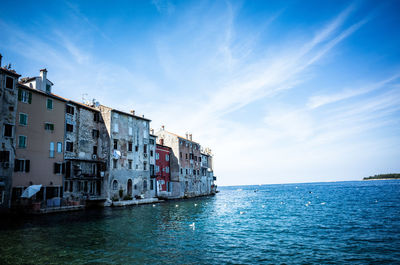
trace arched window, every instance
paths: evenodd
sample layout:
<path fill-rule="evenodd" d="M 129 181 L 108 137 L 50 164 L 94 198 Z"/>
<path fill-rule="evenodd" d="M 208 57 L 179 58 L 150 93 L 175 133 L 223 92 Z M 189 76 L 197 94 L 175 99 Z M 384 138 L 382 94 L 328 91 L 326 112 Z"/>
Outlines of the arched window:
<path fill-rule="evenodd" d="M 117 190 L 118 188 L 118 181 L 117 180 L 113 180 L 112 186 L 113 190 Z"/>

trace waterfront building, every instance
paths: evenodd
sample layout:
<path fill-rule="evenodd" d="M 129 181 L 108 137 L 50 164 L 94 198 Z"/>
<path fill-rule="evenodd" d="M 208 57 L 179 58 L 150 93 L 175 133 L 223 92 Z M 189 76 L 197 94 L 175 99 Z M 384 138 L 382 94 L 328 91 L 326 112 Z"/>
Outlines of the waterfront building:
<path fill-rule="evenodd" d="M 33 199 L 39 202 L 55 197 L 62 197 L 63 176 L 65 171 L 64 156 L 65 109 L 66 105 L 66 100 L 52 93 L 52 89 L 53 83 L 47 79 L 47 69 L 41 69 L 40 76 L 29 78 L 23 78 L 18 86 L 17 120 L 16 127 L 16 153 L 13 177 L 12 190 L 12 201 L 16 204 L 19 200 L 23 190 L 30 185 L 42 185 L 41 190 L 35 195 Z"/>
<path fill-rule="evenodd" d="M 171 198 L 193 197 L 201 195 L 201 180 L 200 171 L 201 167 L 200 163 L 201 159 L 200 148 L 200 144 L 192 140 L 192 135 L 187 133 L 185 137 L 166 131 L 163 126 L 156 134 L 163 143 L 171 148 L 170 165 Z"/>
<path fill-rule="evenodd" d="M 149 127 L 150 120 L 143 117 L 136 116 L 134 110 L 129 113 L 124 112 L 106 106 L 100 105 L 98 108 L 100 111 L 110 138 L 110 153 L 109 158 L 110 164 L 109 169 L 108 198 L 115 200 L 128 200 L 134 198 L 150 198 L 154 197 L 154 186 L 150 185 Z"/>
<path fill-rule="evenodd" d="M 202 170 L 201 168 L 202 181 L 207 193 L 215 194 L 216 192 L 216 184 L 215 186 L 216 177 L 213 173 L 213 160 L 212 162 L 213 157 L 212 154 L 211 149 L 207 148 L 201 151 L 201 164 Z"/>
<path fill-rule="evenodd" d="M 93 106 L 72 101 L 68 101 L 65 110 L 65 126 L 66 130 L 65 137 L 65 150 L 64 154 L 65 162 L 64 197 L 73 200 L 79 199 L 94 202 L 98 201 L 101 202 L 105 200 L 107 196 L 106 190 L 108 189 L 108 163 L 110 155 L 110 140 L 107 129 L 101 115 L 100 111 Z"/>
<path fill-rule="evenodd" d="M 149 152 L 150 156 L 149 160 L 150 166 L 150 192 L 151 192 L 150 196 L 153 197 L 157 197 L 156 177 L 155 171 L 156 163 L 156 143 L 157 137 L 158 136 L 154 135 L 154 130 L 152 129 L 150 130 L 149 139 Z"/>
<path fill-rule="evenodd" d="M 163 139 L 160 139 L 159 144 L 156 145 L 156 156 L 155 154 L 156 162 L 156 166 L 155 171 L 157 183 L 156 188 L 157 186 L 157 194 L 158 198 L 167 199 L 172 197 L 171 190 L 170 166 L 170 162 L 171 148 L 164 145 Z"/>
<path fill-rule="evenodd" d="M 0 211 L 5 211 L 10 208 L 12 180 L 12 176 L 14 165 L 15 151 L 15 136 L 16 118 L 17 100 L 18 90 L 17 86 L 20 75 L 14 71 L 1 65 L 2 60 L 2 56 L 0 53 L 0 126 L 1 130 L 0 139 Z"/>

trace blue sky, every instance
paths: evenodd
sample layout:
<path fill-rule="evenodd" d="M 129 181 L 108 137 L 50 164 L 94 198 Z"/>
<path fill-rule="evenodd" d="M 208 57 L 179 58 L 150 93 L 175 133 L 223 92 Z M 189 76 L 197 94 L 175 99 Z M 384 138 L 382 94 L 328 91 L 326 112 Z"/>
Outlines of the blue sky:
<path fill-rule="evenodd" d="M 151 119 L 153 129 L 165 125 L 166 129 L 182 135 L 191 131 L 195 140 L 212 149 L 215 155 L 215 170 L 219 185 L 286 183 L 319 181 L 356 180 L 373 174 L 400 172 L 400 15 L 400 3 L 396 1 L 158 1 L 3 1 L 0 10 L 0 51 L 3 55 L 3 64 L 10 63 L 22 76 L 35 76 L 45 66 L 48 70 L 48 78 L 55 83 L 53 93 L 76 100 L 94 98 L 103 104 L 127 111 L 133 109 Z"/>

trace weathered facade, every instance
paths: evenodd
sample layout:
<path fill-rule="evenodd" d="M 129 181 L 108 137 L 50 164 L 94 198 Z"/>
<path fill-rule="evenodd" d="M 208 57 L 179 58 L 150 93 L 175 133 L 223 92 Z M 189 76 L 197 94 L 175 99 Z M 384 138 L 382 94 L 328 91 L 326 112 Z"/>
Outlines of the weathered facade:
<path fill-rule="evenodd" d="M 150 196 L 153 197 L 157 197 L 156 176 L 155 172 L 156 164 L 156 145 L 157 135 L 156 137 L 153 133 L 153 129 L 150 129 L 151 133 L 149 134 L 149 151 L 150 159 L 149 157 L 150 163 L 150 189 L 151 193 Z"/>
<path fill-rule="evenodd" d="M 16 117 L 17 101 L 18 89 L 17 87 L 19 75 L 14 71 L 1 67 L 1 61 L 2 57 L 0 54 L 0 126 L 1 130 L 0 141 L 0 211 L 6 211 L 10 206 L 11 198 L 12 176 L 14 166 L 15 150 L 15 137 Z"/>
<path fill-rule="evenodd" d="M 170 160 L 171 148 L 163 145 L 163 140 L 158 144 L 156 146 L 156 167 L 155 171 L 157 182 L 157 196 L 160 198 L 168 198 L 172 196 L 171 192 L 170 173 Z"/>
<path fill-rule="evenodd" d="M 171 148 L 170 162 L 171 170 L 171 198 L 193 197 L 210 194 L 208 191 L 206 179 L 201 174 L 201 155 L 200 151 L 201 147 L 199 143 L 192 141 L 192 134 L 186 134 L 186 137 L 182 137 L 173 133 L 166 131 L 163 126 L 157 133 L 158 139 Z"/>
<path fill-rule="evenodd" d="M 101 201 L 106 199 L 108 186 L 108 162 L 110 155 L 110 138 L 104 122 L 99 110 L 93 107 L 73 101 L 68 101 L 66 105 L 65 114 L 66 127 L 65 140 L 65 150 L 64 154 L 65 162 L 64 197 L 74 199 L 81 199 L 93 201 Z"/>
<path fill-rule="evenodd" d="M 64 142 L 65 106 L 66 100 L 52 93 L 52 89 L 53 83 L 46 79 L 47 69 L 41 69 L 39 77 L 27 78 L 21 79 L 22 84 L 18 84 L 18 97 L 17 112 L 18 122 L 16 126 L 16 157 L 14 166 L 12 200 L 17 203 L 19 200 L 22 192 L 27 186 L 41 184 L 42 188 L 32 199 L 40 202 L 47 199 L 62 196 L 63 177 L 65 169 L 63 152 L 64 148 Z"/>
<path fill-rule="evenodd" d="M 127 113 L 101 105 L 98 108 L 100 111 L 110 138 L 110 154 L 109 158 L 110 164 L 109 169 L 108 198 L 115 200 L 138 198 L 150 198 L 154 197 L 154 187 L 150 183 L 149 127 L 150 120 L 145 118 L 134 115 L 134 112 Z"/>

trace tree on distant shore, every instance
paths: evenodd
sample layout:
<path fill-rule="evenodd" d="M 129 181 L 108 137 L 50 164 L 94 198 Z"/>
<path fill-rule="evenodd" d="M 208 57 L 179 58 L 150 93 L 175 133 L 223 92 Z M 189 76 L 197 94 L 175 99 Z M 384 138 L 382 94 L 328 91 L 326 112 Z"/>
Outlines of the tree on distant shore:
<path fill-rule="evenodd" d="M 400 174 L 398 173 L 392 173 L 388 174 L 380 174 L 372 176 L 362 178 L 365 180 L 376 179 L 400 179 Z"/>

